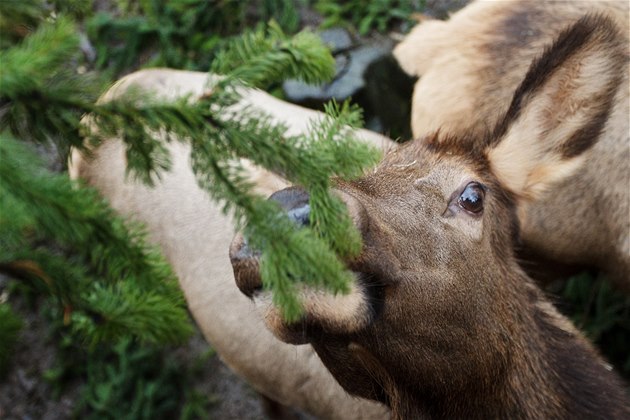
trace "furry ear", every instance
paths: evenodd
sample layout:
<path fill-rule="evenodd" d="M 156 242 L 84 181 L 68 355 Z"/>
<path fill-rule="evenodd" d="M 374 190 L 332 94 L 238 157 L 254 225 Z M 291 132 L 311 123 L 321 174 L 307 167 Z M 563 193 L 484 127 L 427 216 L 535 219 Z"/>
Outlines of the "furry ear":
<path fill-rule="evenodd" d="M 627 39 L 620 34 L 613 21 L 601 15 L 587 15 L 562 32 L 556 40 L 531 66 L 524 80 L 516 91 L 509 109 L 505 116 L 498 124 L 489 140 L 486 152 L 493 170 L 501 182 L 514 193 L 521 197 L 534 198 L 544 191 L 552 184 L 568 177 L 581 165 L 585 157 L 583 153 L 596 143 L 605 126 L 614 103 L 615 96 L 622 79 L 627 59 Z"/>
<path fill-rule="evenodd" d="M 443 51 L 447 51 L 454 46 L 458 40 L 453 38 L 449 25 L 445 21 L 437 20 L 426 20 L 415 26 L 412 30 L 393 50 L 393 55 L 404 72 L 412 76 L 420 76 L 426 72 L 433 62 Z"/>

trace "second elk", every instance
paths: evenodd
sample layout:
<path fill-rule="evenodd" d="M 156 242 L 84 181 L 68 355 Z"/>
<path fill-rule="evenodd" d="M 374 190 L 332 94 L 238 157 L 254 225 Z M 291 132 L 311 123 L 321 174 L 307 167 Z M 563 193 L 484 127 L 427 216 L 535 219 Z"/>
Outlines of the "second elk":
<path fill-rule="evenodd" d="M 414 89 L 412 104 L 412 131 L 417 139 L 439 128 L 458 138 L 474 141 L 499 122 L 509 106 L 515 90 L 524 77 L 531 63 L 558 35 L 563 28 L 586 14 L 599 14 L 608 16 L 624 35 L 626 58 L 629 50 L 627 35 L 630 31 L 629 5 L 628 1 L 545 1 L 514 0 L 510 1 L 476 1 L 455 14 L 447 21 L 432 20 L 420 24 L 396 47 L 394 54 L 403 69 L 412 75 L 420 77 Z M 514 158 L 535 166 L 540 159 L 538 167 L 525 182 L 529 184 L 517 201 L 517 214 L 521 226 L 518 256 L 529 273 L 538 280 L 546 281 L 573 274 L 584 268 L 601 269 L 617 287 L 630 294 L 630 115 L 628 95 L 628 69 L 626 65 L 620 70 L 622 79 L 614 97 L 611 108 L 599 116 L 598 124 L 590 126 L 584 134 L 586 150 L 581 151 L 569 175 L 563 172 L 562 161 L 552 162 L 541 158 L 539 148 L 529 148 L 528 142 L 523 142 L 521 148 L 514 148 Z M 579 125 L 578 114 L 573 115 L 574 105 L 570 106 L 548 107 L 555 117 Z M 562 95 L 574 83 L 568 75 L 564 83 L 557 86 L 556 95 Z M 606 64 L 602 62 L 585 71 L 595 78 Z M 558 183 L 539 183 L 539 177 L 549 178 L 555 173 L 559 175 Z M 546 126 L 539 124 L 528 129 L 546 130 Z M 544 185 L 547 191 L 541 191 L 536 185 Z"/>

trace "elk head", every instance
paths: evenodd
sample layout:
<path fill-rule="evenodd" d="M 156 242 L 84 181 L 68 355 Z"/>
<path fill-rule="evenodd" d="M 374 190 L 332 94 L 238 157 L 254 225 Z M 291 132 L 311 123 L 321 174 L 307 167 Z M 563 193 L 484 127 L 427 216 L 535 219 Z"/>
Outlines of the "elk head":
<path fill-rule="evenodd" d="M 356 276 L 350 295 L 336 296 L 303 287 L 302 297 L 305 313 L 299 323 L 284 323 L 260 281 L 255 254 L 245 249 L 243 238 L 237 235 L 230 249 L 237 284 L 259 307 L 269 329 L 286 342 L 311 344 L 346 391 L 391 405 L 394 416 L 416 418 L 420 416 L 505 418 L 520 417 L 570 417 L 570 413 L 594 414 L 580 409 L 599 395 L 598 386 L 613 387 L 607 398 L 618 399 L 611 407 L 625 406 L 623 392 L 614 387 L 615 381 L 588 343 L 549 303 L 519 267 L 513 251 L 518 235 L 515 201 L 536 198 L 552 184 L 579 170 L 583 152 L 595 143 L 609 114 L 626 59 L 626 49 L 613 23 L 603 17 L 587 16 L 570 27 L 535 61 L 514 96 L 512 104 L 495 129 L 483 138 L 465 139 L 438 132 L 391 151 L 374 171 L 352 182 L 338 182 L 336 186 L 363 238 L 362 255 L 346 263 Z M 279 202 L 299 223 L 308 222 L 308 194 L 296 187 L 276 193 L 270 198 Z"/>

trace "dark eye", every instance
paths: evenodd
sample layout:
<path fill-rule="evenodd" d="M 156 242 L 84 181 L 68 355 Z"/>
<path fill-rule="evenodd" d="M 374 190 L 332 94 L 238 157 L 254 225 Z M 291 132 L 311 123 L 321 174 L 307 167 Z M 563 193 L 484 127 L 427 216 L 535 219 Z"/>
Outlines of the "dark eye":
<path fill-rule="evenodd" d="M 458 199 L 458 205 L 463 209 L 471 213 L 476 214 L 480 214 L 483 210 L 483 202 L 485 194 L 484 187 L 483 189 L 482 185 L 476 182 L 471 182 L 466 186 L 464 190 L 461 194 Z"/>

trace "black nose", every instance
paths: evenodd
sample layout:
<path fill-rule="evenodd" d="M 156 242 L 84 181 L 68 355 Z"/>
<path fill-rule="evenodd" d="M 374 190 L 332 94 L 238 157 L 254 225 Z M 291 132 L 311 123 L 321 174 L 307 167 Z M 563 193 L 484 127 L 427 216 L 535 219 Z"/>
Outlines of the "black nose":
<path fill-rule="evenodd" d="M 255 292 L 262 289 L 259 265 L 260 252 L 250 247 L 246 238 L 239 232 L 232 242 L 229 253 L 234 272 L 235 280 L 238 287 L 242 293 L 251 298 Z M 310 209 L 308 192 L 298 187 L 291 187 L 274 193 L 269 199 L 278 202 L 282 209 L 284 209 L 290 219 L 300 226 L 307 226 L 309 222 Z"/>
<path fill-rule="evenodd" d="M 276 192 L 271 195 L 269 199 L 278 202 L 282 208 L 286 211 L 289 218 L 300 226 L 308 226 L 310 221 L 310 214 L 309 195 L 305 190 L 299 187 L 291 187 Z"/>

